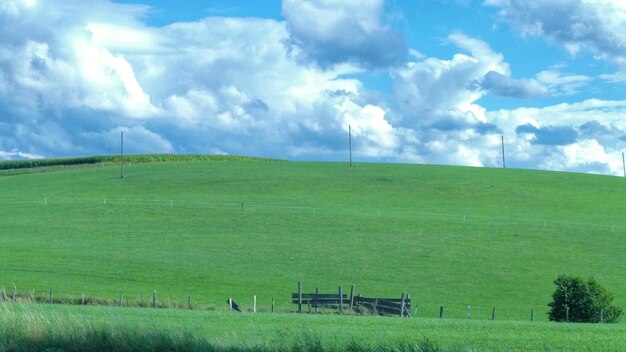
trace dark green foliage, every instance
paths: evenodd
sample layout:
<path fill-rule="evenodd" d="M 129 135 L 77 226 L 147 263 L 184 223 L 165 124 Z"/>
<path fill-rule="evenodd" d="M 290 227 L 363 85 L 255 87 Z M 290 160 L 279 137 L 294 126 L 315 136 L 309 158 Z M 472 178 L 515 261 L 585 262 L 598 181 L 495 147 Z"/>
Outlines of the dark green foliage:
<path fill-rule="evenodd" d="M 601 322 L 612 323 L 618 322 L 623 312 L 621 308 L 611 305 L 614 297 L 610 292 L 603 287 L 592 277 L 586 280 L 578 276 L 560 275 L 554 282 L 556 286 L 556 290 L 553 294 L 553 300 L 549 305 L 550 309 L 548 314 L 551 321 L 565 321 L 587 323 L 597 323 Z"/>
<path fill-rule="evenodd" d="M 94 156 L 67 158 L 39 159 L 13 160 L 0 161 L 0 170 L 21 169 L 49 167 L 62 166 L 88 165 L 102 163 L 120 163 L 120 155 L 105 155 L 103 156 Z M 274 159 L 268 159 L 249 157 L 222 155 L 189 155 L 167 154 L 130 154 L 124 156 L 124 162 L 129 163 L 165 162 L 202 161 L 269 161 Z"/>

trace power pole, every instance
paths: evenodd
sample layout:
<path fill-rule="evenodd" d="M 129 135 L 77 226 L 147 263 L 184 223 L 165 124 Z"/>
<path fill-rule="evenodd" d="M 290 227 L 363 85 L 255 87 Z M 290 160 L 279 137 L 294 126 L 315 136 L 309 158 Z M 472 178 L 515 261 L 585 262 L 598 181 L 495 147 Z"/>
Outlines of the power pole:
<path fill-rule="evenodd" d="M 124 164 L 123 157 L 124 157 L 123 150 L 123 139 L 124 141 L 123 134 L 123 130 L 121 133 L 120 156 L 120 178 L 122 178 L 124 177 L 123 172 L 123 162 Z"/>
<path fill-rule="evenodd" d="M 503 169 L 506 168 L 505 157 L 504 140 L 503 134 L 501 137 L 502 155 L 502 167 Z"/>
<path fill-rule="evenodd" d="M 352 167 L 352 154 L 351 137 L 351 127 L 349 124 L 349 159 L 350 167 Z"/>

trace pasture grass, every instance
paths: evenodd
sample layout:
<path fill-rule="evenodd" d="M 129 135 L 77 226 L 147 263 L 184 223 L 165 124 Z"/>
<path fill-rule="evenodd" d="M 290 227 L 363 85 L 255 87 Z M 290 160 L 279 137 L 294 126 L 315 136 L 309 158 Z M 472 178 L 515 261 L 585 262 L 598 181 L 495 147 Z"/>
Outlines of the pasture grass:
<path fill-rule="evenodd" d="M 0 304 L 0 351 L 269 351 L 528 351 L 622 351 L 626 349 L 626 325 L 577 324 L 451 320 L 430 319 L 280 314 L 264 314 L 188 311 L 182 310 L 29 305 L 16 305 Z"/>
<path fill-rule="evenodd" d="M 352 284 L 363 296 L 397 296 L 410 292 L 419 317 L 436 317 L 442 304 L 447 318 L 465 318 L 470 304 L 473 320 L 490 320 L 493 307 L 497 307 L 497 320 L 528 321 L 533 308 L 536 320 L 545 321 L 554 279 L 561 273 L 594 276 L 616 296 L 616 305 L 626 305 L 625 259 L 626 211 L 626 180 L 615 177 L 510 169 L 491 169 L 422 165 L 370 164 L 315 163 L 276 161 L 256 164 L 242 159 L 185 162 L 133 163 L 125 168 L 125 177 L 121 179 L 117 165 L 0 177 L 0 286 L 23 297 L 34 296 L 45 300 L 51 287 L 59 300 L 76 300 L 82 293 L 105 301 L 115 300 L 122 292 L 128 302 L 149 302 L 155 289 L 159 301 L 185 305 L 190 295 L 197 306 L 226 309 L 229 296 L 249 311 L 255 294 L 261 310 L 268 311 L 273 297 L 280 312 L 296 309 L 289 301 L 298 281 L 303 282 L 305 292 L 336 292 L 340 284 L 346 292 Z"/>

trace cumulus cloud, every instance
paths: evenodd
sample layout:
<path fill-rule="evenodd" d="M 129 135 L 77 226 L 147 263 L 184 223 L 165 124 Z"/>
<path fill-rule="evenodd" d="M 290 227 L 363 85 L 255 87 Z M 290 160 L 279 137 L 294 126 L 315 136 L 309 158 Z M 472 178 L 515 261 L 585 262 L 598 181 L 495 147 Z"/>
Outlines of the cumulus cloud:
<path fill-rule="evenodd" d="M 516 127 L 516 134 L 527 134 L 532 135 L 532 140 L 533 144 L 552 145 L 567 145 L 575 143 L 577 141 L 578 135 L 577 131 L 573 127 L 567 126 L 557 126 L 537 127 L 530 124 L 527 124 Z"/>
<path fill-rule="evenodd" d="M 284 0 L 282 12 L 287 21 L 290 34 L 288 42 L 297 57 L 325 68 L 331 67 L 338 64 L 347 63 L 367 68 L 385 68 L 398 65 L 405 62 L 408 51 L 403 34 L 382 22 L 384 7 L 384 0 L 346 0 L 341 2 L 329 0 Z"/>
<path fill-rule="evenodd" d="M 538 167 L 551 170 L 576 171 L 618 175 L 622 174 L 621 163 L 621 153 L 626 147 L 626 123 L 620 118 L 626 111 L 626 101 L 607 101 L 592 99 L 578 103 L 553 105 L 542 108 L 525 108 L 487 112 L 488 120 L 502 127 L 507 144 L 507 158 L 514 165 L 521 167 Z"/>
<path fill-rule="evenodd" d="M 495 95 L 502 96 L 506 96 L 520 98 L 533 98 L 547 95 L 548 89 L 536 79 L 527 79 L 517 80 L 510 77 L 494 71 L 490 71 L 485 76 L 481 83 L 481 87 L 486 90 Z"/>
<path fill-rule="evenodd" d="M 448 60 L 429 58 L 408 63 L 405 68 L 396 71 L 396 79 L 394 83 L 393 92 L 395 102 L 404 117 L 406 123 L 413 125 L 427 125 L 439 119 L 442 115 L 462 120 L 479 121 L 484 121 L 484 111 L 474 103 L 485 93 L 481 90 L 476 88 L 476 83 L 482 81 L 485 75 L 492 71 L 509 73 L 501 55 L 491 50 L 486 43 L 467 36 L 461 33 L 456 33 L 449 37 L 450 41 L 462 49 L 469 51 L 469 55 L 465 54 L 456 54 L 452 59 Z"/>
<path fill-rule="evenodd" d="M 345 140 L 348 124 L 353 125 L 358 153 L 364 157 L 392 158 L 398 153 L 397 130 L 388 123 L 385 111 L 374 103 L 361 99 L 362 86 L 358 80 L 339 78 L 355 69 L 339 65 L 322 69 L 301 63 L 291 55 L 285 43 L 291 37 L 286 23 L 272 20 L 210 17 L 196 22 L 176 23 L 161 28 L 147 27 L 137 19 L 147 10 L 141 7 L 118 5 L 102 0 L 87 4 L 77 1 L 34 3 L 31 7 L 20 1 L 3 2 L 0 47 L 0 149 L 5 157 L 52 156 L 104 153 L 116 150 L 120 131 L 126 131 L 128 152 L 197 152 L 336 159 L 345 153 Z"/>
<path fill-rule="evenodd" d="M 626 68 L 626 40 L 623 35 L 626 30 L 626 3 L 621 0 L 570 0 L 548 1 L 504 0 L 486 0 L 486 4 L 500 8 L 500 16 L 524 35 L 545 37 L 551 41 L 562 45 L 572 54 L 576 54 L 581 51 L 589 51 L 601 58 L 619 64 L 622 68 Z"/>
<path fill-rule="evenodd" d="M 344 160 L 347 156 L 347 132 L 350 125 L 353 138 L 353 153 L 358 160 L 432 163 L 481 166 L 500 166 L 500 135 L 506 136 L 508 158 L 513 166 L 545 167 L 570 170 L 615 173 L 613 157 L 626 143 L 626 126 L 619 117 L 626 113 L 626 103 L 590 100 L 577 104 L 563 104 L 541 108 L 489 111 L 479 104 L 481 98 L 489 94 L 522 98 L 571 94 L 590 81 L 587 76 L 562 73 L 558 67 L 549 68 L 530 78 L 514 78 L 505 57 L 486 42 L 459 32 L 452 33 L 445 42 L 457 52 L 446 59 L 415 54 L 408 62 L 403 36 L 384 23 L 384 1 L 333 3 L 324 0 L 286 1 L 282 4 L 286 21 L 252 18 L 214 17 L 150 28 L 139 20 L 149 11 L 146 7 L 121 5 L 104 0 L 31 2 L 8 0 L 0 3 L 0 158 L 29 158 L 113 153 L 119 150 L 119 133 L 124 132 L 127 152 L 223 153 L 314 160 Z M 353 74 L 385 69 L 392 73 L 392 87 L 389 93 L 368 91 Z M 585 153 L 597 153 L 603 157 L 585 159 Z"/>

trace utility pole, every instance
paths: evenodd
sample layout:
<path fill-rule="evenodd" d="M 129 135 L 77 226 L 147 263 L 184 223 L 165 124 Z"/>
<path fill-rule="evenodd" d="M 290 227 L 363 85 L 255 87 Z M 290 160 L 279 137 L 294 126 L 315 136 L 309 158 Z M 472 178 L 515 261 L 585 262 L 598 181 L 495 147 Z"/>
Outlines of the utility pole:
<path fill-rule="evenodd" d="M 349 125 L 349 159 L 350 167 L 352 167 L 352 153 L 351 136 L 351 125 Z"/>
<path fill-rule="evenodd" d="M 121 133 L 120 156 L 120 178 L 122 178 L 124 177 L 123 172 L 123 165 L 124 161 L 123 160 L 124 156 L 123 151 L 123 140 L 124 142 L 123 134 L 123 130 Z"/>
<path fill-rule="evenodd" d="M 503 169 L 506 168 L 505 157 L 504 140 L 503 134 L 501 137 L 502 155 L 502 167 Z"/>

